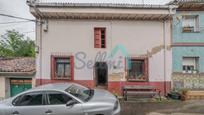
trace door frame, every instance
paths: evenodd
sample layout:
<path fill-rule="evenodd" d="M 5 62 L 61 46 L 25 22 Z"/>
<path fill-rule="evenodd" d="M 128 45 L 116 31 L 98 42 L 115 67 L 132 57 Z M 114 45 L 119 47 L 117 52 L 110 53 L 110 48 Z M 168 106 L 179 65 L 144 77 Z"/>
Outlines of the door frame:
<path fill-rule="evenodd" d="M 104 63 L 105 64 L 107 73 L 106 74 L 106 82 L 104 86 L 107 87 L 108 85 L 108 67 L 107 62 L 95 62 L 94 67 L 94 71 L 93 69 L 94 73 L 94 82 L 96 87 L 101 85 L 98 85 L 98 79 L 96 67 L 97 67 L 96 64 Z M 103 85 L 102 84 L 102 86 L 103 86 Z"/>

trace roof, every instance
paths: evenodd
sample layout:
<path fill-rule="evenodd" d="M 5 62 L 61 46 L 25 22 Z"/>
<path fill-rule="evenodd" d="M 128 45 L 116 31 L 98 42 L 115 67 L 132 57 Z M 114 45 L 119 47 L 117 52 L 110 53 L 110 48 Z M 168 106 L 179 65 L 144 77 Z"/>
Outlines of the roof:
<path fill-rule="evenodd" d="M 20 57 L 16 58 L 1 58 L 0 61 L 0 73 L 28 73 L 32 72 L 31 73 L 35 72 L 35 58 L 29 57 Z"/>
<path fill-rule="evenodd" d="M 175 9 L 178 7 L 174 5 L 154 4 L 142 4 L 138 2 L 138 0 L 106 0 L 28 0 L 27 3 L 30 7 L 30 11 L 36 18 L 55 19 L 85 19 L 91 20 L 89 19 L 104 20 L 154 20 L 158 21 L 171 19 L 171 15 L 175 14 Z"/>
<path fill-rule="evenodd" d="M 159 4 L 158 0 L 153 0 L 156 2 L 144 2 L 137 0 L 27 0 L 28 5 L 32 6 L 32 4 L 36 4 L 34 5 L 44 7 L 46 6 L 51 7 L 49 6 L 56 7 L 90 7 L 88 8 L 92 7 L 109 8 L 153 8 L 161 8 L 168 9 L 169 7 L 169 6 L 164 4 L 165 3 L 169 1 L 170 0 L 164 0 L 163 3 L 163 4 Z"/>
<path fill-rule="evenodd" d="M 173 2 L 186 3 L 200 3 L 204 2 L 203 0 L 176 0 Z"/>
<path fill-rule="evenodd" d="M 132 5 L 141 4 L 139 5 L 143 4 L 150 5 L 155 4 L 159 5 L 164 4 L 170 1 L 168 0 L 162 0 L 162 2 L 160 1 L 159 3 L 159 0 L 37 0 L 37 2 L 42 3 L 81 3 L 96 4 L 125 4 L 123 5 L 127 4 Z"/>
<path fill-rule="evenodd" d="M 204 11 L 204 0 L 175 0 L 171 2 L 168 4 L 174 5 L 178 5 L 178 6 L 177 10 L 180 11 L 178 10 L 185 11 Z"/>

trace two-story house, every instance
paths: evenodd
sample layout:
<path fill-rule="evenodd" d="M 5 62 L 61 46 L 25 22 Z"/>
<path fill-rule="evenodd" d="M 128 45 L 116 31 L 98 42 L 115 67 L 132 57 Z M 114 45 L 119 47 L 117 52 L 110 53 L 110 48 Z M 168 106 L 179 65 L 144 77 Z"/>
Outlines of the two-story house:
<path fill-rule="evenodd" d="M 172 24 L 173 30 L 172 44 L 173 48 L 173 72 L 172 77 L 173 83 L 173 87 L 177 89 L 200 89 L 204 88 L 204 35 L 204 1 L 198 0 L 176 0 L 178 1 L 172 3 L 179 5 L 178 6 L 177 12 L 174 16 L 173 21 L 173 26 Z"/>
<path fill-rule="evenodd" d="M 75 2 L 67 0 L 61 1 L 31 0 L 27 2 L 30 7 L 30 11 L 36 18 L 36 33 L 37 37 L 36 41 L 37 45 L 36 50 L 38 52 L 37 57 L 37 63 L 36 84 L 38 85 L 56 82 L 75 82 L 90 87 L 102 87 L 121 95 L 121 88 L 125 85 L 150 85 L 156 87 L 164 93 L 169 92 L 171 85 L 172 62 L 171 37 L 171 22 L 172 16 L 175 12 L 175 6 L 171 5 L 147 5 L 131 3 L 89 3 L 82 3 L 79 1 Z"/>

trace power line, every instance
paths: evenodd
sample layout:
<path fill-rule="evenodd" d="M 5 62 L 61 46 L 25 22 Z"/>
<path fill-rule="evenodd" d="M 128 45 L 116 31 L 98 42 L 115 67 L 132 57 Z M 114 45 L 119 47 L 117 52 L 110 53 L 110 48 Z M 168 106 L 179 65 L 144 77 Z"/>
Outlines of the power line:
<path fill-rule="evenodd" d="M 19 23 L 28 22 L 32 22 L 30 21 L 12 21 L 10 22 L 0 22 L 0 24 L 4 25 L 2 24 L 8 24 Z"/>
<path fill-rule="evenodd" d="M 28 31 L 26 32 L 19 32 L 25 34 L 31 33 L 36 31 Z"/>
<path fill-rule="evenodd" d="M 25 18 L 11 15 L 4 14 L 0 13 L 0 16 L 3 16 L 17 19 L 25 20 L 35 22 L 36 20 Z"/>

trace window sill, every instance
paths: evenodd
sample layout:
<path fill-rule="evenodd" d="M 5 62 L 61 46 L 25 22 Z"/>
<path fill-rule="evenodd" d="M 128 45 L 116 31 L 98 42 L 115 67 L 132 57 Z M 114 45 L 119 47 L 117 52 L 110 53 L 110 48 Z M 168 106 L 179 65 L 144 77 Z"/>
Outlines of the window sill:
<path fill-rule="evenodd" d="M 96 49 L 106 49 L 106 46 L 105 48 L 101 48 L 93 47 Z"/>
<path fill-rule="evenodd" d="M 200 73 L 181 73 L 187 75 L 193 75 L 198 74 Z"/>
<path fill-rule="evenodd" d="M 53 78 L 53 80 L 70 80 L 71 82 L 71 79 L 69 78 L 55 78 L 57 77 Z"/>
<path fill-rule="evenodd" d="M 173 72 L 174 75 L 185 75 L 189 76 L 196 75 L 204 75 L 204 73 L 200 72 L 196 73 L 189 73 L 177 72 Z"/>
<path fill-rule="evenodd" d="M 127 79 L 128 82 L 147 82 L 149 80 L 145 79 Z"/>
<path fill-rule="evenodd" d="M 200 33 L 200 31 L 182 31 L 182 33 Z"/>

